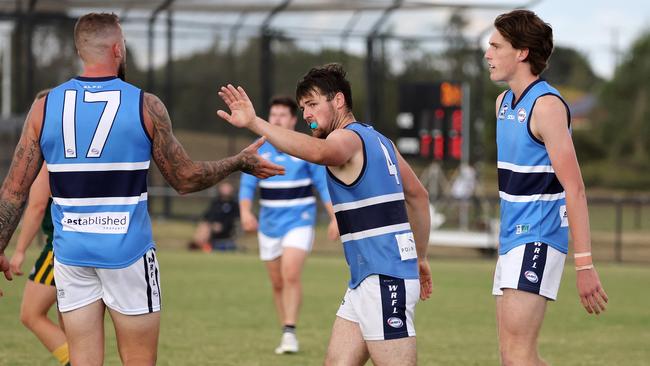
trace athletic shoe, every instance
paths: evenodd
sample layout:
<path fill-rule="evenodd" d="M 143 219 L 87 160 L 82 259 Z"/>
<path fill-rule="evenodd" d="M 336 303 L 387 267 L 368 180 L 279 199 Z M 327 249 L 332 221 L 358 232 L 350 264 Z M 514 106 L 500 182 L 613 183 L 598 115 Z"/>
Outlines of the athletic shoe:
<path fill-rule="evenodd" d="M 295 334 L 290 332 L 285 332 L 282 336 L 281 343 L 275 350 L 275 354 L 296 353 L 299 349 L 299 343 L 297 339 Z"/>

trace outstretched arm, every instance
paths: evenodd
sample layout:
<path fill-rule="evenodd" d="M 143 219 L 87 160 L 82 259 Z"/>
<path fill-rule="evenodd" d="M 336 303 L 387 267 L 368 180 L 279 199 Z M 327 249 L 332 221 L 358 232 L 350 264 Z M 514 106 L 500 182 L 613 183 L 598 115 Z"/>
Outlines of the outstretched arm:
<path fill-rule="evenodd" d="M 25 252 L 32 242 L 38 232 L 47 208 L 50 195 L 47 166 L 43 164 L 41 169 L 30 189 L 28 202 L 23 217 L 21 230 L 17 240 L 16 248 L 11 258 L 10 262 L 11 272 L 16 275 L 23 275 L 21 268 L 25 257 Z"/>
<path fill-rule="evenodd" d="M 39 98 L 32 106 L 29 112 L 8 173 L 0 189 L 0 271 L 4 272 L 5 278 L 10 279 L 9 262 L 4 255 L 4 251 L 20 219 L 30 188 L 42 165 L 43 159 L 39 142 L 40 131 L 42 124 L 44 100 Z"/>
<path fill-rule="evenodd" d="M 151 133 L 153 141 L 153 158 L 161 172 L 169 184 L 180 193 L 188 193 L 201 190 L 212 186 L 233 172 L 240 170 L 261 178 L 265 178 L 279 174 L 284 174 L 284 168 L 263 159 L 257 154 L 257 150 L 264 142 L 264 138 L 259 139 L 237 155 L 216 161 L 192 161 L 187 153 L 173 134 L 171 121 L 166 108 L 159 98 L 152 94 L 145 93 L 144 100 L 144 121 Z"/>
<path fill-rule="evenodd" d="M 338 167 L 348 163 L 352 158 L 362 147 L 360 140 L 354 132 L 346 130 L 336 130 L 329 134 L 325 140 L 309 136 L 305 134 L 273 125 L 256 116 L 253 105 L 242 87 L 234 88 L 231 84 L 220 89 L 219 95 L 229 107 L 230 113 L 220 110 L 216 113 L 222 118 L 237 127 L 245 127 L 258 135 L 267 137 L 271 144 L 288 154 L 316 164 Z"/>

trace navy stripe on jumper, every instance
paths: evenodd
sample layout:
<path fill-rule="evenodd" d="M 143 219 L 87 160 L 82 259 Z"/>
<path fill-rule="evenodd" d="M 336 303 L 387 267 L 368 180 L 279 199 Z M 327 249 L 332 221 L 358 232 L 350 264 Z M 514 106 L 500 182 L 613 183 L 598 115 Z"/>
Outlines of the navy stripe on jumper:
<path fill-rule="evenodd" d="M 313 195 L 312 185 L 307 185 L 305 186 L 290 188 L 260 188 L 260 198 L 266 200 L 281 200 L 294 199 L 308 197 L 314 196 Z"/>
<path fill-rule="evenodd" d="M 128 197 L 139 196 L 143 193 L 147 192 L 147 174 L 148 170 L 135 170 L 133 171 L 102 171 L 80 172 L 50 172 L 50 185 L 53 197 L 64 198 L 89 198 L 112 197 Z"/>
<path fill-rule="evenodd" d="M 547 194 L 556 194 L 565 191 L 554 173 L 541 172 L 535 173 L 526 173 L 516 172 L 506 169 L 498 169 L 499 190 L 511 195 L 524 195 Z"/>
<path fill-rule="evenodd" d="M 350 210 L 340 211 L 335 213 L 339 229 L 340 235 L 343 235 L 391 225 L 407 223 L 408 219 L 404 200 L 386 202 Z"/>

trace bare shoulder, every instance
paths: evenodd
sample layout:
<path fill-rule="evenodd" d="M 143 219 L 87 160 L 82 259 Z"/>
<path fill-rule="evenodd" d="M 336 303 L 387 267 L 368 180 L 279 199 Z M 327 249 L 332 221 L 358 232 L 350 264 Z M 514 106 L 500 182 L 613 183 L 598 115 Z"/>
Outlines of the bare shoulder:
<path fill-rule="evenodd" d="M 156 133 L 160 131 L 161 128 L 171 128 L 171 121 L 167 110 L 164 104 L 156 95 L 145 92 L 143 99 L 143 117 L 145 126 L 149 135 L 155 137 Z"/>
<path fill-rule="evenodd" d="M 544 125 L 560 125 L 567 126 L 567 107 L 558 96 L 552 95 L 546 95 L 537 99 L 533 112 L 532 119 L 538 122 L 543 122 Z"/>
<path fill-rule="evenodd" d="M 547 95 L 538 98 L 535 104 L 530 121 L 531 132 L 541 141 L 546 142 L 550 139 L 555 140 L 554 136 L 569 136 L 564 134 L 559 133 L 563 131 L 568 131 L 569 122 L 567 108 L 563 102 L 558 96 L 552 95 Z"/>
<path fill-rule="evenodd" d="M 149 114 L 149 117 L 155 120 L 156 117 L 161 116 L 167 115 L 167 110 L 164 104 L 156 95 L 150 93 L 144 92 L 144 99 L 143 103 L 146 114 Z"/>
<path fill-rule="evenodd" d="M 334 143 L 339 149 L 344 150 L 348 152 L 348 154 L 357 152 L 361 150 L 362 146 L 362 141 L 360 136 L 355 132 L 351 130 L 345 129 L 336 129 L 328 135 L 326 140 L 330 143 Z"/>
<path fill-rule="evenodd" d="M 34 130 L 36 136 L 40 136 L 40 132 L 42 128 L 44 114 L 45 112 L 45 98 L 42 97 L 35 100 L 32 104 L 29 111 L 25 122 L 26 126 Z"/>
<path fill-rule="evenodd" d="M 154 94 L 148 92 L 144 92 L 144 102 L 148 104 L 162 103 L 160 99 Z"/>
<path fill-rule="evenodd" d="M 330 139 L 330 138 L 337 139 L 359 139 L 356 133 L 350 130 L 342 128 L 340 128 L 333 131 L 329 134 L 327 138 Z"/>
<path fill-rule="evenodd" d="M 497 109 L 503 101 L 503 97 L 504 99 L 506 92 L 507 94 L 507 90 L 501 92 L 497 97 L 495 102 L 496 104 Z"/>
<path fill-rule="evenodd" d="M 497 115 L 499 110 L 501 104 L 502 104 L 504 98 L 507 91 L 507 90 L 499 94 L 499 95 L 496 99 L 495 104 L 495 108 Z"/>

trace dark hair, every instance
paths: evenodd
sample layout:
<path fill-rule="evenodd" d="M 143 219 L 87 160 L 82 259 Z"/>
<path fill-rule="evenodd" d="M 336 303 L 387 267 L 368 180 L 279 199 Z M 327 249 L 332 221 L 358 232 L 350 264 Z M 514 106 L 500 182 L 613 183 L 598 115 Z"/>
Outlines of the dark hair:
<path fill-rule="evenodd" d="M 301 101 L 299 100 L 309 95 L 315 91 L 326 96 L 329 101 L 339 92 L 343 94 L 348 110 L 352 110 L 352 100 L 350 83 L 346 78 L 346 73 L 341 64 L 337 63 L 332 63 L 312 68 L 297 84 L 296 93 L 296 100 Z"/>
<path fill-rule="evenodd" d="M 515 10 L 508 13 L 502 14 L 497 17 L 494 22 L 495 27 L 503 37 L 509 41 L 514 48 L 519 50 L 528 49 L 529 53 L 525 61 L 529 62 L 531 67 L 531 72 L 535 75 L 541 74 L 547 66 L 548 60 L 553 50 L 553 38 L 552 29 L 550 25 L 539 18 L 534 12 L 526 10 Z"/>
<path fill-rule="evenodd" d="M 80 17 L 77 21 L 74 28 L 74 36 L 75 44 L 79 49 L 81 38 L 90 35 L 100 34 L 108 30 L 112 30 L 119 25 L 119 19 L 117 15 L 113 13 L 89 13 Z"/>
<path fill-rule="evenodd" d="M 290 111 L 292 116 L 295 117 L 297 116 L 298 106 L 296 102 L 291 97 L 285 96 L 277 96 L 273 98 L 272 98 L 270 102 L 270 107 L 272 107 L 276 105 L 286 106 Z"/>

